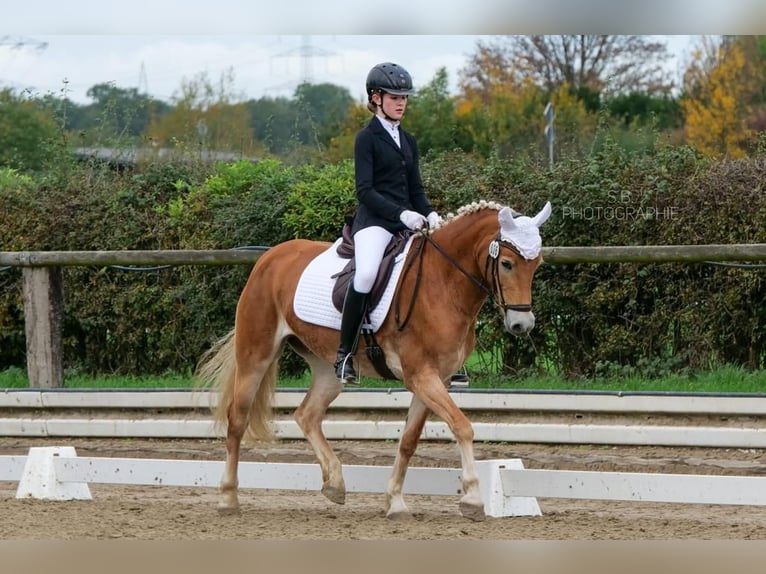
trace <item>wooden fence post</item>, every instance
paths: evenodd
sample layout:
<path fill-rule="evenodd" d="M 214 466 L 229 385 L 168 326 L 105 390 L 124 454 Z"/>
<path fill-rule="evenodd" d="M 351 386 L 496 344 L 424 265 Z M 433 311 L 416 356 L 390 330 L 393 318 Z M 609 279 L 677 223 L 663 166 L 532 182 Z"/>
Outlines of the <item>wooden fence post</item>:
<path fill-rule="evenodd" d="M 23 272 L 23 290 L 27 362 L 27 371 L 30 387 L 61 387 L 63 383 L 62 348 L 63 280 L 61 267 L 24 267 Z"/>

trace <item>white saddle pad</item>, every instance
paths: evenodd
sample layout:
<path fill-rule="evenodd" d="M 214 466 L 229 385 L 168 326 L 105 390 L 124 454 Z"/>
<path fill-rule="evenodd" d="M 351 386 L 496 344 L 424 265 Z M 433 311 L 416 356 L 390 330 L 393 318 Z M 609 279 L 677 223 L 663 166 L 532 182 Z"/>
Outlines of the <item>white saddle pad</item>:
<path fill-rule="evenodd" d="M 311 261 L 302 274 L 299 280 L 294 300 L 294 311 L 301 320 L 314 324 L 339 330 L 341 323 L 341 313 L 336 310 L 332 302 L 332 291 L 336 280 L 331 276 L 343 270 L 349 260 L 338 257 L 336 250 L 342 240 L 340 237 L 334 244 Z M 410 237 L 402 253 L 396 256 L 390 280 L 384 291 L 378 304 L 370 314 L 370 328 L 375 332 L 379 329 L 388 313 L 403 264 L 412 242 Z"/>

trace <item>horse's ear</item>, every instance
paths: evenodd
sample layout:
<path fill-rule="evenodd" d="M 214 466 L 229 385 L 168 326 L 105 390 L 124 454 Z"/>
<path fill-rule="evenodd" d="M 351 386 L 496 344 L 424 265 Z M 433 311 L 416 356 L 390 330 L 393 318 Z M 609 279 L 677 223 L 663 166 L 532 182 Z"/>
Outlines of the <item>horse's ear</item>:
<path fill-rule="evenodd" d="M 538 228 L 548 219 L 552 212 L 552 207 L 550 201 L 548 201 L 540 212 L 533 218 L 533 222 Z"/>
<path fill-rule="evenodd" d="M 501 229 L 509 231 L 517 227 L 513 217 L 513 213 L 511 209 L 506 206 L 501 209 L 498 214 L 498 220 L 500 224 Z"/>

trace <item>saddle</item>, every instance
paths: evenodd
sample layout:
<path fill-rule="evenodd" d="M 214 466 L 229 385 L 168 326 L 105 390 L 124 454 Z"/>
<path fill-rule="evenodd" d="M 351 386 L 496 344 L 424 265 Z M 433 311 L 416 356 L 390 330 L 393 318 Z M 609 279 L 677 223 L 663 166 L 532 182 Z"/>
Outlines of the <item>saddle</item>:
<path fill-rule="evenodd" d="M 394 235 L 386 248 L 377 276 L 369 296 L 368 310 L 374 309 L 379 302 L 391 276 L 395 262 L 396 257 L 405 250 L 408 239 L 414 232 L 405 229 Z M 342 241 L 336 249 L 337 256 L 350 260 L 339 273 L 334 274 L 331 278 L 336 279 L 332 292 L 332 302 L 337 311 L 342 312 L 344 300 L 349 283 L 353 278 L 355 270 L 354 253 L 354 243 L 350 225 L 346 222 L 342 231 Z"/>

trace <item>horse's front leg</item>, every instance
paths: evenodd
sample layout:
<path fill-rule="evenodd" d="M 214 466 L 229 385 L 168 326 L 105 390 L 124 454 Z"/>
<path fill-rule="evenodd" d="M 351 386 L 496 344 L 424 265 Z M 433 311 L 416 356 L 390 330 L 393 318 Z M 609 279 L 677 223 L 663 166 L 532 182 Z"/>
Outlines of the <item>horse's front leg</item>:
<path fill-rule="evenodd" d="M 309 361 L 313 375 L 312 385 L 294 415 L 296 421 L 314 450 L 322 471 L 323 484 L 321 491 L 324 496 L 336 504 L 345 504 L 346 491 L 341 463 L 322 431 L 321 424 L 329 405 L 338 395 L 342 391 L 342 386 L 335 377 L 334 370 L 331 365 L 321 363 L 315 358 L 304 357 Z"/>
<path fill-rule="evenodd" d="M 387 510 L 386 517 L 394 519 L 409 517 L 410 513 L 403 499 L 403 485 L 409 463 L 416 449 L 429 412 L 426 405 L 414 394 L 408 411 L 404 429 L 399 442 L 398 450 L 386 490 Z"/>
<path fill-rule="evenodd" d="M 474 433 L 470 421 L 456 405 L 443 383 L 436 378 L 430 378 L 423 376 L 416 376 L 413 381 L 412 388 L 429 409 L 446 422 L 456 439 L 461 456 L 463 496 L 460 501 L 460 511 L 463 516 L 472 520 L 481 521 L 485 519 L 484 506 L 479 486 L 478 474 L 476 469 L 473 446 Z"/>

